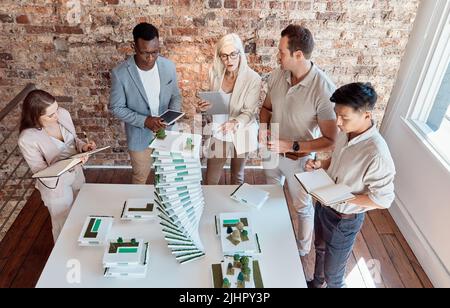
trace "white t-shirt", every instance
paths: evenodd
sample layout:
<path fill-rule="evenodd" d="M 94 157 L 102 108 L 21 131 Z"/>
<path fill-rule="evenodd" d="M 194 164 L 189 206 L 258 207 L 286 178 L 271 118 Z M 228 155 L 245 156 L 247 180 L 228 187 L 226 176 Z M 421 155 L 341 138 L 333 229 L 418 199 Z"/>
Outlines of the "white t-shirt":
<path fill-rule="evenodd" d="M 159 99 L 160 93 L 160 80 L 158 67 L 156 62 L 154 66 L 150 71 L 143 71 L 137 67 L 140 78 L 145 90 L 149 104 L 152 116 L 159 116 L 159 107 L 160 103 Z"/>

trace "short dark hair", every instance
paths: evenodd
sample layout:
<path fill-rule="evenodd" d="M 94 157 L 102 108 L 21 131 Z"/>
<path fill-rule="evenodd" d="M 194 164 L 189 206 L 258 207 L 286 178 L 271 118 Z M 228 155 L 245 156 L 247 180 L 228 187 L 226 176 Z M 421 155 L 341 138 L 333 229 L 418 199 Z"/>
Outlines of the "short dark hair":
<path fill-rule="evenodd" d="M 343 86 L 334 92 L 330 100 L 336 104 L 343 105 L 351 107 L 356 111 L 364 111 L 373 110 L 375 105 L 377 101 L 378 96 L 374 88 L 371 83 L 352 83 Z"/>
<path fill-rule="evenodd" d="M 281 32 L 281 37 L 288 37 L 289 41 L 288 47 L 291 53 L 291 55 L 298 50 L 302 51 L 306 59 L 310 59 L 312 55 L 314 48 L 315 43 L 314 42 L 313 36 L 310 30 L 304 27 L 299 25 L 295 25 L 291 24 Z"/>
<path fill-rule="evenodd" d="M 142 39 L 146 41 L 150 41 L 154 39 L 155 38 L 159 38 L 159 33 L 157 28 L 151 24 L 147 23 L 139 23 L 133 30 L 133 34 L 134 42 L 137 42 L 138 39 Z"/>
<path fill-rule="evenodd" d="M 52 95 L 45 91 L 39 90 L 33 90 L 26 96 L 23 103 L 20 127 L 20 132 L 26 129 L 33 128 L 42 128 L 40 121 L 40 117 L 45 114 L 47 108 L 51 105 L 57 101 Z"/>

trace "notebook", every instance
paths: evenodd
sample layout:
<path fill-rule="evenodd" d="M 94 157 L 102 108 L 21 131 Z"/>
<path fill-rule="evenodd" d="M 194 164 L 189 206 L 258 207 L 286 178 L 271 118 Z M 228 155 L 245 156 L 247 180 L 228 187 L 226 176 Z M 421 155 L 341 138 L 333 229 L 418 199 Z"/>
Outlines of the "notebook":
<path fill-rule="evenodd" d="M 100 148 L 87 152 L 77 154 L 70 157 L 71 158 L 82 158 L 86 156 L 91 156 L 97 153 L 105 150 L 111 147 L 109 146 L 101 148 Z"/>
<path fill-rule="evenodd" d="M 32 178 L 53 178 L 58 177 L 76 166 L 82 162 L 82 157 L 89 156 L 109 148 L 110 146 L 106 147 L 87 152 L 82 153 L 74 155 L 67 159 L 59 161 L 40 171 L 33 175 Z"/>
<path fill-rule="evenodd" d="M 356 197 L 351 193 L 351 188 L 344 184 L 336 184 L 329 176 L 324 169 L 319 169 L 311 172 L 307 172 L 295 174 L 295 176 L 305 190 L 319 202 L 326 206 L 330 206 L 338 204 L 349 201 Z"/>
<path fill-rule="evenodd" d="M 61 176 L 63 174 L 82 162 L 82 158 L 75 158 L 73 159 L 68 159 L 59 161 L 53 164 L 47 168 L 40 171 L 33 175 L 32 178 L 52 178 Z"/>
<path fill-rule="evenodd" d="M 265 191 L 250 185 L 246 183 L 244 183 L 235 191 L 231 194 L 231 198 L 241 203 L 242 204 L 250 206 L 255 208 L 260 209 L 269 198 L 269 193 Z"/>

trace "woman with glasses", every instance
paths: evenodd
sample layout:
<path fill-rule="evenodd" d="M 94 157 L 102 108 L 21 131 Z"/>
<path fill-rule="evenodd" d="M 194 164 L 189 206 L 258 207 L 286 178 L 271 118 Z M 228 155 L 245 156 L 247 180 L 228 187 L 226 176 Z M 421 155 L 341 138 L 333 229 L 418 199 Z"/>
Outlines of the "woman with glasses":
<path fill-rule="evenodd" d="M 249 67 L 242 42 L 237 34 L 227 34 L 216 44 L 213 67 L 210 71 L 210 90 L 219 92 L 229 107 L 229 113 L 225 122 L 218 128 L 219 135 L 233 137 L 229 138 L 216 138 L 214 132 L 209 145 L 210 152 L 208 157 L 206 181 L 207 185 L 215 185 L 219 183 L 223 168 L 228 158 L 231 158 L 231 184 L 242 184 L 244 180 L 244 168 L 249 153 L 256 150 L 258 127 L 256 117 L 259 107 L 261 84 L 261 77 Z M 198 105 L 198 111 L 205 111 L 212 107 L 208 102 L 203 102 Z M 238 149 L 236 144 L 240 145 Z"/>
<path fill-rule="evenodd" d="M 33 174 L 42 170 L 61 160 L 66 159 L 76 154 L 93 150 L 97 145 L 93 142 L 85 143 L 77 137 L 72 119 L 68 111 L 60 107 L 52 95 L 44 91 L 34 90 L 27 95 L 23 104 L 18 145 Z M 36 187 L 40 192 L 42 200 L 48 209 L 51 215 L 53 239 L 56 241 L 72 206 L 74 200 L 85 180 L 82 167 L 78 165 L 68 172 L 64 173 L 57 179 L 50 178 L 37 180 Z M 87 163 L 87 156 L 83 158 L 82 164 Z"/>

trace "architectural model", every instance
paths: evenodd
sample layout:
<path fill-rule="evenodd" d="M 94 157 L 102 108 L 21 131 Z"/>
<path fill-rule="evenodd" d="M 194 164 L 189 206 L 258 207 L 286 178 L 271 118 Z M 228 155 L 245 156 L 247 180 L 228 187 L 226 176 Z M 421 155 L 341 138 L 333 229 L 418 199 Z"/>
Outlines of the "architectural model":
<path fill-rule="evenodd" d="M 90 216 L 86 218 L 86 219 L 81 232 L 79 238 L 78 242 L 80 246 L 101 246 L 106 244 L 108 234 L 110 231 L 113 223 L 114 217 L 96 216 Z"/>
<path fill-rule="evenodd" d="M 200 158 L 201 141 L 202 137 L 197 135 L 167 131 L 164 136 L 156 137 L 149 146 L 153 149 L 153 154 L 155 170 L 155 204 L 159 213 L 160 223 L 168 245 L 176 259 L 183 264 L 203 257 L 205 253 L 199 234 L 199 224 L 204 206 L 204 199 L 201 184 L 202 178 Z"/>

